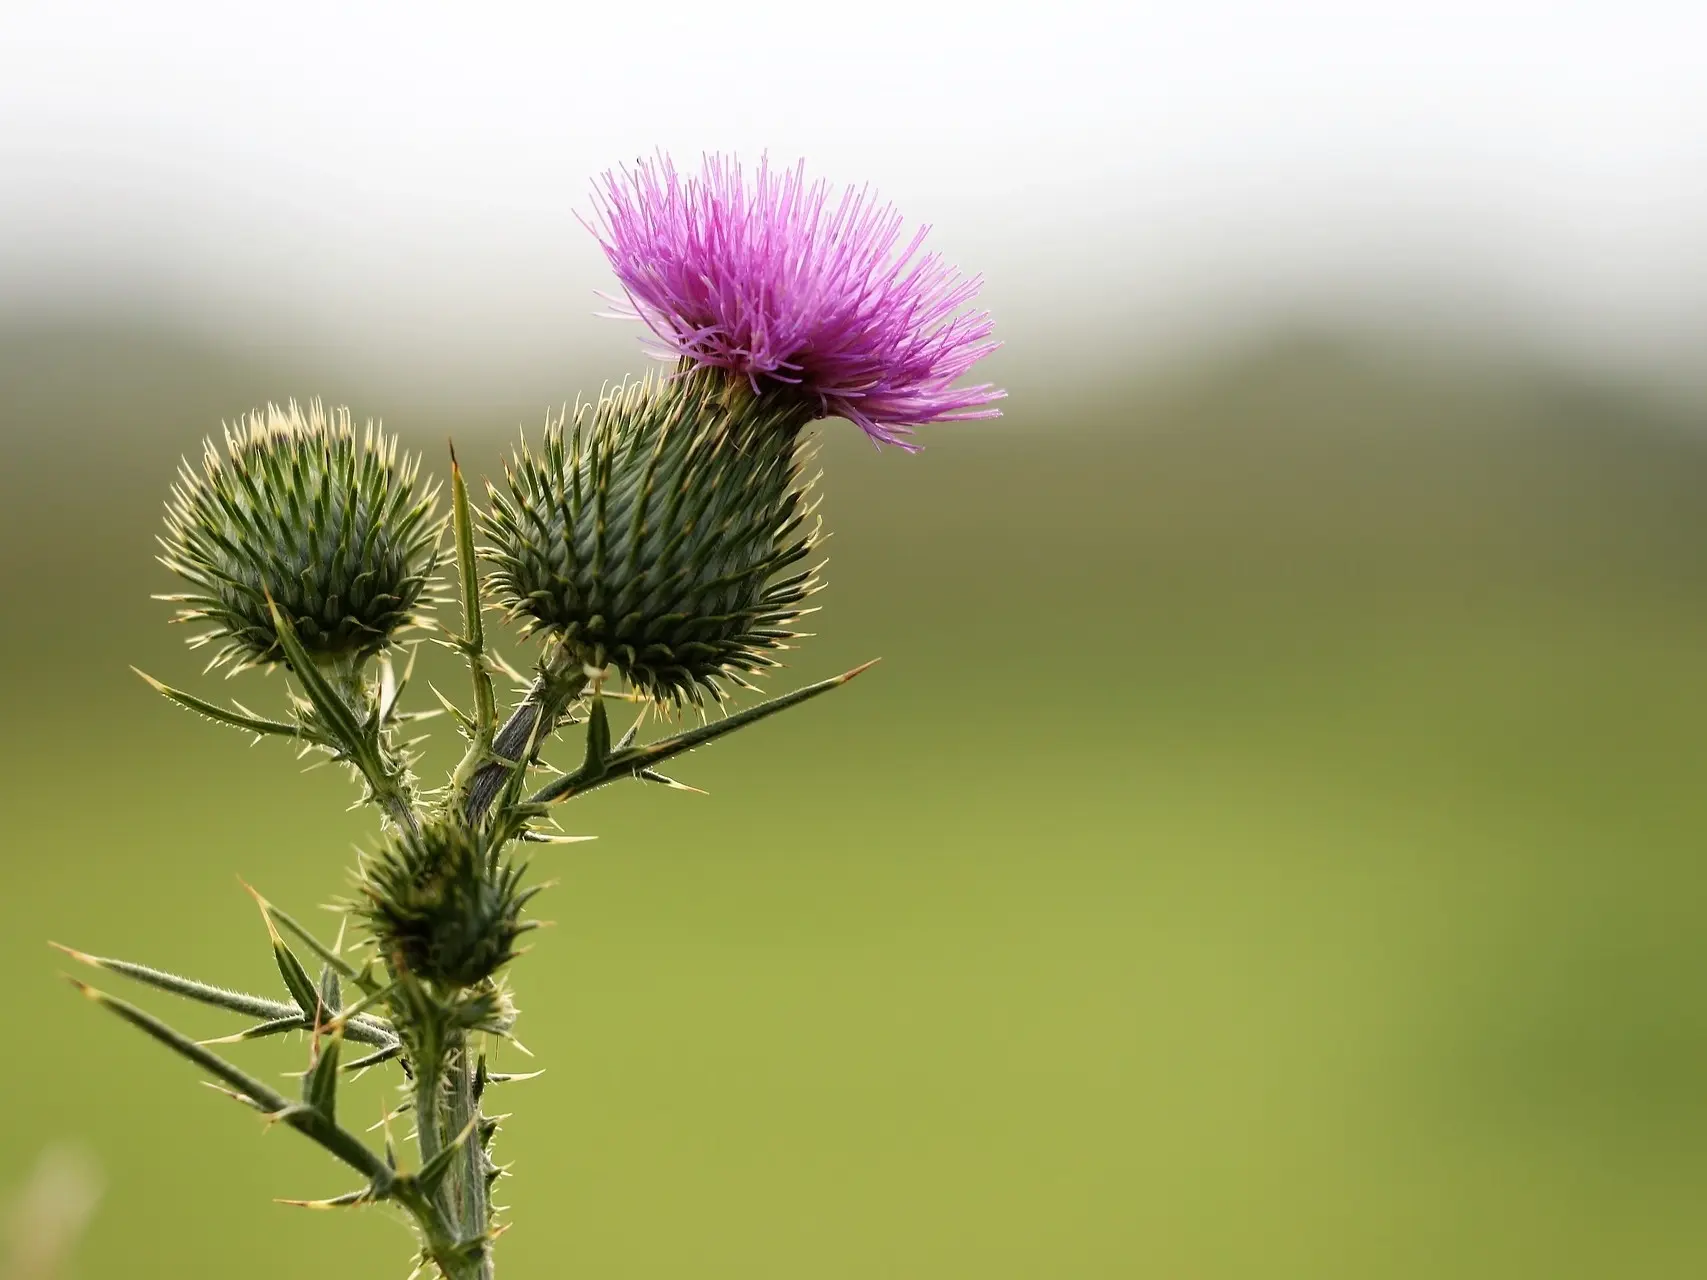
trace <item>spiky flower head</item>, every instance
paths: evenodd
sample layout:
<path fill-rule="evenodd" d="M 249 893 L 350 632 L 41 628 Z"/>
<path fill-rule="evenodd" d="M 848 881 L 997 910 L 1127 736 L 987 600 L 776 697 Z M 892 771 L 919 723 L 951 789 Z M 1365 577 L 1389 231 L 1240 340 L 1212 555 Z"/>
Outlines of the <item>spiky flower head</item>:
<path fill-rule="evenodd" d="M 371 424 L 358 436 L 344 407 L 328 413 L 317 400 L 304 411 L 293 401 L 285 409 L 271 404 L 225 428 L 223 451 L 208 439 L 200 471 L 184 463 L 167 506 L 161 562 L 192 584 L 194 592 L 165 598 L 182 604 L 178 620 L 207 620 L 213 627 L 190 643 L 225 642 L 214 664 L 268 665 L 285 659 L 268 602 L 269 594 L 309 653 L 317 658 L 362 657 L 382 650 L 399 630 L 415 620 L 436 562 L 440 526 L 432 519 L 436 489 L 417 493 L 418 458 L 400 457 L 396 441 Z"/>
<path fill-rule="evenodd" d="M 516 940 L 535 925 L 521 919 L 522 910 L 539 888 L 521 886 L 525 865 L 502 857 L 484 834 L 454 821 L 437 821 L 414 831 L 395 832 L 364 862 L 358 874 L 359 897 L 354 908 L 391 969 L 452 989 L 478 986 L 514 957 Z"/>
<path fill-rule="evenodd" d="M 734 159 L 708 155 L 698 176 L 682 177 L 667 157 L 606 173 L 595 191 L 594 231 L 622 284 L 621 313 L 643 320 L 669 355 L 743 376 L 761 394 L 781 383 L 808 395 L 819 416 L 845 416 L 879 442 L 903 444 L 913 427 L 940 421 L 998 416 L 992 404 L 1005 393 L 988 384 L 959 387 L 952 385 L 998 346 L 988 312 L 967 309 L 981 281 L 963 277 L 934 253 L 922 253 L 927 227 L 904 241 L 902 216 L 863 187 L 835 194 L 824 180 L 807 184 L 803 164 L 778 172 L 762 161 L 751 185 Z"/>
<path fill-rule="evenodd" d="M 817 583 L 811 569 L 799 567 L 813 548 L 815 535 L 802 468 L 801 430 L 812 413 L 796 396 L 763 397 L 715 372 L 687 367 L 674 376 L 636 381 L 576 409 L 571 421 L 548 424 L 539 452 L 521 449 L 507 467 L 508 494 L 492 489 L 484 529 L 495 591 L 512 613 L 561 638 L 589 665 L 614 666 L 632 687 L 658 701 L 720 699 L 722 683 L 745 683 L 741 674 L 776 665 L 770 654 L 793 637 L 788 629 Z"/>

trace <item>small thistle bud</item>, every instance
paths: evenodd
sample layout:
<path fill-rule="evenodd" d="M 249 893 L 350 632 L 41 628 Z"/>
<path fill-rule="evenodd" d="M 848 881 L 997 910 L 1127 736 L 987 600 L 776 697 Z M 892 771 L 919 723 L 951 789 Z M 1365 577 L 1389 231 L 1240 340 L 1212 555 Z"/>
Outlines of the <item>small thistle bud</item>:
<path fill-rule="evenodd" d="M 455 822 L 436 822 L 419 830 L 393 834 L 359 871 L 360 900 L 354 905 L 391 968 L 449 988 L 476 987 L 514 957 L 517 938 L 533 926 L 520 920 L 522 909 L 538 889 L 519 887 L 525 867 L 499 858 L 481 834 Z"/>
<path fill-rule="evenodd" d="M 200 472 L 184 464 L 168 505 L 161 561 L 198 590 L 168 598 L 183 605 L 178 620 L 208 620 L 214 627 L 190 643 L 226 642 L 213 664 L 266 665 L 284 660 L 268 601 L 269 594 L 308 652 L 318 658 L 367 657 L 383 649 L 400 629 L 414 621 L 436 562 L 439 525 L 432 518 L 435 490 L 416 495 L 419 460 L 399 456 L 396 441 L 371 424 L 359 440 L 343 407 L 328 414 L 316 400 L 305 413 L 294 403 L 251 414 L 224 432 L 224 451 L 207 440 Z"/>
<path fill-rule="evenodd" d="M 816 581 L 812 570 L 796 568 L 815 545 L 807 489 L 801 478 L 801 430 L 813 415 L 808 402 L 786 394 L 758 394 L 720 369 L 684 370 L 671 379 L 642 379 L 577 410 L 570 425 L 549 424 L 539 454 L 522 449 L 507 468 L 508 496 L 493 490 L 485 527 L 496 593 L 513 614 L 562 639 L 586 664 L 615 667 L 634 689 L 662 702 L 718 700 L 723 682 L 744 683 L 741 674 L 776 665 L 768 652 L 784 646 Z"/>

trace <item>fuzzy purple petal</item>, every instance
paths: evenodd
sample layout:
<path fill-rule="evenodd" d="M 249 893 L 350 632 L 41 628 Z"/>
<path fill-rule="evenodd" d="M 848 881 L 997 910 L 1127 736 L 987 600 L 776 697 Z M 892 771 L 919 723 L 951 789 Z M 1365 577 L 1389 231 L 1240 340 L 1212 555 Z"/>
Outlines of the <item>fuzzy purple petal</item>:
<path fill-rule="evenodd" d="M 807 185 L 803 164 L 779 173 L 762 161 L 750 186 L 737 161 L 706 156 L 699 176 L 683 178 L 666 156 L 605 174 L 595 193 L 594 231 L 612 264 L 626 295 L 616 306 L 647 324 L 668 357 L 680 356 L 744 376 L 760 392 L 767 381 L 794 385 L 819 399 L 823 413 L 851 419 L 877 441 L 904 445 L 911 428 L 933 422 L 999 416 L 991 404 L 1006 394 L 990 385 L 954 386 L 976 362 L 998 347 L 988 312 L 967 309 L 981 285 L 923 249 L 925 228 L 904 241 L 902 217 L 865 188 L 848 188 L 835 197 L 823 180 Z"/>

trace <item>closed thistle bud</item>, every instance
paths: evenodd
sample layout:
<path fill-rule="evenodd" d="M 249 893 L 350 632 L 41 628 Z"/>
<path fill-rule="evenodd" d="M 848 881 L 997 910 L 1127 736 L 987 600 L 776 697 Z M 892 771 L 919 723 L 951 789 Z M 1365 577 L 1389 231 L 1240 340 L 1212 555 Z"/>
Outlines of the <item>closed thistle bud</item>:
<path fill-rule="evenodd" d="M 516 939 L 534 925 L 520 921 L 521 911 L 538 889 L 520 887 L 525 866 L 501 859 L 482 834 L 457 823 L 442 821 L 392 835 L 360 868 L 358 886 L 362 895 L 355 907 L 388 964 L 394 969 L 449 988 L 476 987 L 514 957 Z"/>
<path fill-rule="evenodd" d="M 213 664 L 267 665 L 284 660 L 268 600 L 269 594 L 309 654 L 329 659 L 367 657 L 386 647 L 397 631 L 414 621 L 436 563 L 439 525 L 432 517 L 436 489 L 417 494 L 418 459 L 399 457 L 396 441 L 371 425 L 358 439 L 346 408 L 327 414 L 317 400 L 304 412 L 294 403 L 251 414 L 224 432 L 224 452 L 207 440 L 200 472 L 185 464 L 167 507 L 162 563 L 198 588 L 194 593 L 165 597 L 183 605 L 178 620 L 208 620 L 214 627 L 190 643 L 225 642 Z"/>
<path fill-rule="evenodd" d="M 509 610 L 559 638 L 586 664 L 615 667 L 634 689 L 660 701 L 701 703 L 705 695 L 720 699 L 722 682 L 745 683 L 741 674 L 776 665 L 769 652 L 785 646 L 816 582 L 813 570 L 799 567 L 815 545 L 806 483 L 802 482 L 801 430 L 813 416 L 811 405 L 785 391 L 760 394 L 720 369 L 684 370 L 671 379 L 644 378 L 577 409 L 570 424 L 549 424 L 539 453 L 521 450 L 507 469 L 508 495 L 493 491 L 485 526 L 494 588 Z"/>

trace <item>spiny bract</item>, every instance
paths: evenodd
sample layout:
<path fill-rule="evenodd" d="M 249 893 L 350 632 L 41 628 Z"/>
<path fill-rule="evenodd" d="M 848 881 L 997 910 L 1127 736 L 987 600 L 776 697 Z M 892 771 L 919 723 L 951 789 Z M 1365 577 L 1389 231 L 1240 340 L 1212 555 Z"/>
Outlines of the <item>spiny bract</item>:
<path fill-rule="evenodd" d="M 307 651 L 317 657 L 366 656 L 383 649 L 397 631 L 415 620 L 436 562 L 440 526 L 433 518 L 435 488 L 416 496 L 419 458 L 399 457 L 396 441 L 370 423 L 359 440 L 343 407 L 328 414 L 316 400 L 303 412 L 293 400 L 284 410 L 272 404 L 225 429 L 223 453 L 208 439 L 199 473 L 185 462 L 167 508 L 163 563 L 199 590 L 167 598 L 183 605 L 179 620 L 208 620 L 214 627 L 190 642 L 226 641 L 212 665 L 234 660 L 243 665 L 272 664 L 284 659 L 268 603 L 269 593 Z"/>
<path fill-rule="evenodd" d="M 356 908 L 390 969 L 448 987 L 465 988 L 479 985 L 514 957 L 516 939 L 534 925 L 520 921 L 524 905 L 538 892 L 538 886 L 521 888 L 525 865 L 501 858 L 482 834 L 452 820 L 430 821 L 418 831 L 394 832 L 360 869 Z"/>
<path fill-rule="evenodd" d="M 794 637 L 788 628 L 817 584 L 813 569 L 796 567 L 813 551 L 815 531 L 802 468 L 801 430 L 812 417 L 811 405 L 784 390 L 755 395 L 745 381 L 715 369 L 684 368 L 675 377 L 637 381 L 577 409 L 570 424 L 549 423 L 539 454 L 521 448 L 507 469 L 508 497 L 493 488 L 485 524 L 493 588 L 511 612 L 562 638 L 586 664 L 615 667 L 634 689 L 660 701 L 720 699 L 722 682 L 745 684 L 742 674 L 776 665 L 769 654 Z"/>

